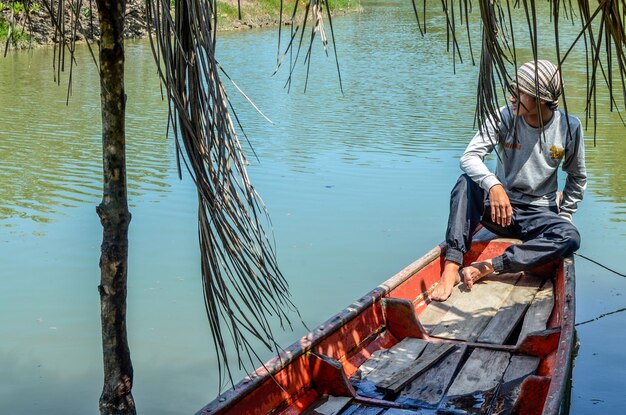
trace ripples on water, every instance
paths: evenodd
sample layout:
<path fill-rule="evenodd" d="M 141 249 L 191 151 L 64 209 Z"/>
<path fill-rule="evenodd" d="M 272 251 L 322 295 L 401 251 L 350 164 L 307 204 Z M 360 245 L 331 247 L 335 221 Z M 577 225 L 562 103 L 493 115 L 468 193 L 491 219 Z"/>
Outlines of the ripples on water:
<path fill-rule="evenodd" d="M 0 172 L 0 225 L 12 223 L 12 218 L 27 218 L 39 222 L 48 222 L 65 209 L 79 206 L 86 203 L 95 204 L 101 198 L 102 186 L 101 144 L 99 98 L 97 73 L 86 50 L 80 49 L 69 104 L 66 105 L 66 78 L 59 87 L 52 82 L 51 51 L 17 52 L 0 62 L 0 105 L 3 109 L 0 133 L 0 158 L 2 165 Z M 171 143 L 165 139 L 165 104 L 161 101 L 153 65 L 149 62 L 150 52 L 143 43 L 140 47 L 130 46 L 128 63 L 134 70 L 127 80 L 127 91 L 129 98 L 127 113 L 127 138 L 129 194 L 136 197 L 148 193 L 157 193 L 168 188 L 168 169 L 171 164 Z"/>
<path fill-rule="evenodd" d="M 377 162 L 411 162 L 415 156 L 433 159 L 456 157 L 474 132 L 473 119 L 476 68 L 468 64 L 456 66 L 456 75 L 452 75 L 451 53 L 441 53 L 445 33 L 433 21 L 429 22 L 429 36 L 421 37 L 414 22 L 399 17 L 405 12 L 387 6 L 376 18 L 381 24 L 372 24 L 372 14 L 353 15 L 351 24 L 339 26 L 341 33 L 338 50 L 345 94 L 341 95 L 333 61 L 315 48 L 307 95 L 303 96 L 305 67 L 300 63 L 289 95 L 283 89 L 286 69 L 269 79 L 275 59 L 275 33 L 268 31 L 224 35 L 217 52 L 225 55 L 230 74 L 275 124 L 271 125 L 253 112 L 243 98 L 231 87 L 234 105 L 242 114 L 256 152 L 265 163 L 274 158 L 284 160 L 296 171 L 316 171 L 319 158 L 338 155 L 346 164 L 366 166 Z M 2 155 L 0 218 L 5 225 L 11 217 L 29 218 L 42 222 L 53 220 L 54 212 L 83 203 L 97 203 L 101 196 L 99 100 L 97 75 L 87 50 L 80 50 L 69 105 L 65 105 L 66 89 L 51 83 L 50 51 L 16 54 L 12 60 L 2 60 L 0 103 L 4 109 L 0 138 L 0 151 Z M 165 137 L 165 104 L 162 99 L 149 48 L 140 42 L 128 45 L 127 93 L 129 97 L 127 118 L 129 194 L 134 197 L 167 191 L 172 182 L 173 142 Z M 610 173 L 597 170 L 593 173 L 611 189 L 606 196 L 617 198 L 623 206 L 625 191 L 621 174 L 612 180 Z M 231 53 L 241 47 L 255 50 L 258 71 L 250 72 L 246 53 Z M 617 142 L 609 123 L 615 123 L 613 116 L 599 134 L 601 141 Z M 471 61 L 466 44 L 462 50 L 465 61 Z M 572 106 L 581 108 L 582 102 L 573 100 Z M 620 164 L 620 153 L 610 164 Z M 584 95 L 579 87 L 574 96 Z M 591 189 L 604 192 L 592 183 Z M 593 148 L 588 157 L 593 161 Z"/>
<path fill-rule="evenodd" d="M 220 63 L 275 124 L 267 123 L 230 87 L 232 98 L 259 159 L 247 147 L 250 175 L 272 215 L 280 264 L 306 322 L 313 327 L 440 242 L 445 226 L 449 190 L 459 172 L 457 159 L 474 131 L 473 120 L 476 67 L 458 64 L 453 76 L 451 54 L 443 52 L 446 33 L 429 24 L 431 35 L 420 38 L 409 3 L 379 2 L 366 6 L 367 12 L 334 20 L 345 95 L 340 94 L 335 65 L 316 45 L 307 93 L 303 95 L 305 66 L 300 62 L 290 94 L 283 89 L 286 70 L 270 78 L 276 58 L 276 32 L 272 30 L 221 35 L 218 47 Z M 87 51 L 80 49 L 71 100 L 66 107 L 65 88 L 52 84 L 51 51 L 39 50 L 0 59 L 0 334 L 0 413 L 28 413 L 43 409 L 50 413 L 70 413 L 58 397 L 74 395 L 74 414 L 96 413 L 101 377 L 97 283 L 101 229 L 93 208 L 101 199 L 101 154 L 98 81 Z M 177 180 L 173 140 L 166 138 L 166 107 L 161 97 L 149 46 L 145 41 L 127 44 L 127 129 L 129 194 L 133 219 L 130 232 L 129 331 L 136 376 L 134 393 L 141 411 L 153 414 L 193 413 L 216 394 L 217 382 L 199 281 L 195 193 L 189 179 Z M 588 138 L 589 193 L 576 219 L 584 234 L 584 253 L 617 269 L 623 252 L 626 186 L 624 182 L 626 146 L 614 115 L 602 114 L 596 149 Z M 597 331 L 592 324 L 581 327 L 583 347 L 577 364 L 574 394 L 581 415 L 590 407 L 588 396 L 619 396 L 609 389 L 622 379 L 623 350 L 603 350 L 608 343 L 624 344 L 620 322 L 605 320 Z M 624 287 L 591 265 L 578 262 L 578 313 L 582 321 L 620 306 Z M 572 96 L 580 96 L 585 72 L 566 74 Z M 599 360 L 607 379 L 601 392 L 592 392 Z M 296 324 L 294 333 L 280 334 L 283 346 L 300 337 L 304 330 Z M 581 115 L 582 101 L 571 99 L 572 110 Z M 619 401 L 605 404 L 604 408 L 619 408 Z M 612 342 L 601 341 L 612 332 Z"/>

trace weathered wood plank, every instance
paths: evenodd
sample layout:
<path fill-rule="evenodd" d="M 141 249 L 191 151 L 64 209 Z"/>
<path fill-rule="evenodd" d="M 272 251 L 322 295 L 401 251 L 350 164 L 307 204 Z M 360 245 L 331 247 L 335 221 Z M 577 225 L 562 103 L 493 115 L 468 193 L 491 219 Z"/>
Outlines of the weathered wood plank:
<path fill-rule="evenodd" d="M 454 287 L 449 298 L 445 302 L 431 301 L 418 317 L 418 319 L 424 328 L 430 333 L 434 328 L 438 326 L 442 318 L 454 305 L 457 300 L 463 296 L 464 287 L 460 284 Z"/>
<path fill-rule="evenodd" d="M 516 355 L 511 357 L 509 365 L 504 375 L 502 384 L 492 406 L 492 415 L 510 414 L 517 399 L 520 393 L 522 384 L 525 378 L 535 373 L 541 359 L 530 356 Z"/>
<path fill-rule="evenodd" d="M 415 361 L 424 349 L 428 343 L 424 340 L 411 338 L 406 338 L 389 349 L 379 350 L 374 352 L 367 361 L 362 364 L 359 369 L 350 379 L 351 383 L 360 395 L 373 398 L 381 399 L 385 397 L 385 392 L 376 388 L 376 383 Z"/>
<path fill-rule="evenodd" d="M 400 394 L 395 402 L 411 407 L 416 407 L 435 408 L 442 399 L 455 374 L 458 367 L 467 349 L 467 345 L 457 345 L 455 350 L 436 364 L 428 371 L 422 374 L 411 382 Z"/>
<path fill-rule="evenodd" d="M 476 348 L 471 354 L 454 381 L 447 394 L 449 396 L 464 395 L 486 390 L 496 386 L 500 381 L 509 363 L 510 354 L 507 352 L 495 350 Z"/>
<path fill-rule="evenodd" d="M 405 338 L 391 348 L 374 352 L 370 358 L 361 365 L 358 372 L 361 380 L 365 379 L 377 383 L 386 378 L 401 370 L 415 361 L 426 347 L 428 342 L 420 339 L 410 338 Z"/>
<path fill-rule="evenodd" d="M 455 346 L 449 343 L 437 342 L 439 343 L 429 343 L 420 357 L 416 361 L 384 379 L 376 384 L 377 387 L 391 393 L 397 393 L 413 380 L 431 367 L 446 355 L 454 350 Z"/>
<path fill-rule="evenodd" d="M 520 380 L 531 374 L 535 373 L 538 367 L 540 360 L 538 357 L 519 355 L 513 355 L 511 359 L 503 378 L 504 383 Z"/>
<path fill-rule="evenodd" d="M 547 322 L 552 312 L 554 305 L 553 283 L 548 279 L 539 291 L 538 291 L 526 313 L 518 339 L 518 344 L 530 333 L 546 329 Z"/>
<path fill-rule="evenodd" d="M 352 399 L 351 397 L 345 397 L 328 395 L 326 396 L 322 396 L 315 401 L 302 415 L 337 415 L 349 404 Z"/>
<path fill-rule="evenodd" d="M 539 289 L 543 279 L 530 275 L 525 275 L 520 278 L 514 288 L 506 299 L 501 305 L 495 316 L 490 320 L 488 325 L 479 337 L 477 342 L 495 344 L 503 344 L 523 317 L 526 310 Z"/>
<path fill-rule="evenodd" d="M 345 410 L 340 415 L 381 415 L 385 412 L 386 408 L 384 408 L 359 404 L 352 404 Z"/>
<path fill-rule="evenodd" d="M 432 330 L 431 335 L 444 338 L 468 341 L 476 341 L 491 319 L 496 314 L 502 303 L 510 294 L 519 278 L 519 274 L 506 274 L 487 277 L 475 284 L 472 290 L 465 292 L 455 301 L 454 306 L 450 308 L 437 327 Z"/>
<path fill-rule="evenodd" d="M 487 413 L 498 386 L 509 363 L 510 356 L 508 352 L 477 348 L 472 353 L 450 387 L 442 404 L 443 409 L 472 414 L 482 414 Z"/>
<path fill-rule="evenodd" d="M 434 328 L 436 328 L 445 314 L 450 310 L 454 301 L 459 296 L 452 296 L 456 293 L 460 294 L 459 286 L 456 286 L 453 290 L 453 294 L 444 302 L 432 301 L 422 312 L 417 318 L 428 333 L 430 334 Z"/>
<path fill-rule="evenodd" d="M 411 410 L 407 409 L 391 408 L 386 411 L 383 415 L 432 415 L 432 411 Z"/>

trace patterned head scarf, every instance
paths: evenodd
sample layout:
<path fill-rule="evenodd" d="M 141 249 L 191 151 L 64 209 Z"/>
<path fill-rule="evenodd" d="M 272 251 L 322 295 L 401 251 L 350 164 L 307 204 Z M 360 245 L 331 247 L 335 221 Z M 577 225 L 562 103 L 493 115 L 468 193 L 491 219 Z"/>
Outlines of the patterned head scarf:
<path fill-rule="evenodd" d="M 513 88 L 521 92 L 539 99 L 546 102 L 549 108 L 554 111 L 558 109 L 558 98 L 562 92 L 562 84 L 560 74 L 556 65 L 546 60 L 539 60 L 525 63 L 517 70 L 516 79 L 512 84 Z"/>

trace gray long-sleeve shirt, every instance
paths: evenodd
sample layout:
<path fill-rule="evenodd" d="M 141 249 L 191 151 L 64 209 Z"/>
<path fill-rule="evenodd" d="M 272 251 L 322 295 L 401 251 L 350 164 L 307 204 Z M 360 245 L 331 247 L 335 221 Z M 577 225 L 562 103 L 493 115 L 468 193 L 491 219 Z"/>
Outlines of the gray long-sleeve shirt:
<path fill-rule="evenodd" d="M 531 127 L 520 117 L 514 116 L 510 107 L 501 107 L 501 119 L 499 123 L 487 122 L 471 141 L 460 160 L 461 169 L 487 192 L 495 184 L 503 184 L 512 204 L 525 204 L 547 206 L 556 206 L 557 179 L 558 167 L 562 164 L 562 169 L 567 173 L 567 177 L 560 206 L 560 215 L 570 220 L 583 196 L 586 185 L 586 172 L 582 126 L 579 119 L 560 110 L 554 112 L 553 116 L 543 129 Z M 495 175 L 488 169 L 484 162 L 485 156 L 493 151 L 496 148 L 498 159 Z M 515 127 L 516 134 L 512 133 Z"/>

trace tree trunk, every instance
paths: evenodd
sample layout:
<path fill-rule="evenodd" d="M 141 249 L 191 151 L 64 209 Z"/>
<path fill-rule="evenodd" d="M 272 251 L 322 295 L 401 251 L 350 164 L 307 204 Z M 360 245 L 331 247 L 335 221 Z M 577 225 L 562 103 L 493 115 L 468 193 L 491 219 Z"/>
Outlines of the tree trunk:
<path fill-rule="evenodd" d="M 101 277 L 100 292 L 104 374 L 104 383 L 99 405 L 101 415 L 136 414 L 135 404 L 131 393 L 133 382 L 133 372 L 127 338 L 126 325 L 127 270 L 128 248 L 128 229 L 131 217 L 128 207 L 127 196 L 125 145 L 124 47 L 123 42 L 124 15 L 126 6 L 125 0 L 97 0 L 98 11 L 101 31 L 100 48 L 100 67 L 103 153 L 103 199 L 97 209 L 103 228 L 103 238 L 100 261 Z"/>

